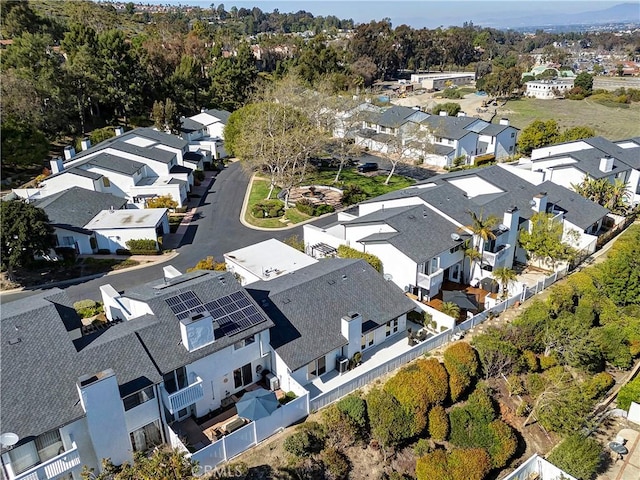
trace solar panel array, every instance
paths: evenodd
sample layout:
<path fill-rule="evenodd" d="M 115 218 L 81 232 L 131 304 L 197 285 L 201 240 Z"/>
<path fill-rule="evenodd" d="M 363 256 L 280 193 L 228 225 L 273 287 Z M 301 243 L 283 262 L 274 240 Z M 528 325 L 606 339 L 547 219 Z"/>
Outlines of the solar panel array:
<path fill-rule="evenodd" d="M 176 316 L 180 320 L 190 317 L 194 313 L 209 312 L 226 336 L 233 335 L 265 321 L 264 317 L 252 303 L 245 291 L 239 291 L 204 304 L 200 300 L 193 291 L 188 291 L 168 298 L 165 301 Z"/>
<path fill-rule="evenodd" d="M 263 322 L 265 318 L 251 302 L 245 291 L 238 291 L 229 295 L 207 303 L 205 306 L 212 316 L 218 323 L 225 335 L 232 335 Z"/>

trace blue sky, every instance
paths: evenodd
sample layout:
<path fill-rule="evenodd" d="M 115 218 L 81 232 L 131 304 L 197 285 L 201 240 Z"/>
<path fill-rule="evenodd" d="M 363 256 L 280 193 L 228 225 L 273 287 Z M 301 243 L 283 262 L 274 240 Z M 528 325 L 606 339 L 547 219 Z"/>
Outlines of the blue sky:
<path fill-rule="evenodd" d="M 233 6 L 251 8 L 255 6 L 266 12 L 271 12 L 276 8 L 282 12 L 305 10 L 315 15 L 335 15 L 341 18 L 351 18 L 360 23 L 389 17 L 394 26 L 406 23 L 416 28 L 423 27 L 433 28 L 439 26 L 459 25 L 470 20 L 480 25 L 502 17 L 525 18 L 530 15 L 537 15 L 545 13 L 556 14 L 596 11 L 622 3 L 622 1 L 604 1 L 596 0 L 568 1 L 530 0 L 526 1 L 508 0 L 474 1 L 390 0 L 361 0 L 339 1 L 309 0 L 298 1 L 288 0 L 246 1 L 220 1 L 216 2 L 193 0 L 141 0 L 145 3 L 197 5 L 208 9 L 213 2 L 216 6 L 223 3 L 227 11 Z"/>

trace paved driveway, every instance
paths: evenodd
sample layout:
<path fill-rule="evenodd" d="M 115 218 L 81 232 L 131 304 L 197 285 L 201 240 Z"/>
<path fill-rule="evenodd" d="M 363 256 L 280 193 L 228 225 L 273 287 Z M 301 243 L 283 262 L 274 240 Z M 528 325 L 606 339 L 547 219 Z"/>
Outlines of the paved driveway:
<path fill-rule="evenodd" d="M 292 235 L 302 236 L 302 226 L 282 231 L 263 231 L 246 228 L 239 220 L 240 212 L 250 177 L 243 171 L 239 162 L 234 162 L 218 174 L 206 195 L 178 250 L 179 255 L 166 263 L 103 277 L 73 285 L 63 287 L 73 301 L 89 298 L 100 300 L 99 286 L 110 283 L 118 291 L 125 290 L 139 284 L 162 277 L 162 266 L 170 264 L 183 272 L 188 268 L 192 267 L 201 259 L 212 255 L 221 262 L 224 253 L 271 238 L 284 239 Z M 41 289 L 2 295 L 2 303 L 29 296 Z M 335 215 L 313 222 L 317 225 L 325 225 L 335 221 Z"/>

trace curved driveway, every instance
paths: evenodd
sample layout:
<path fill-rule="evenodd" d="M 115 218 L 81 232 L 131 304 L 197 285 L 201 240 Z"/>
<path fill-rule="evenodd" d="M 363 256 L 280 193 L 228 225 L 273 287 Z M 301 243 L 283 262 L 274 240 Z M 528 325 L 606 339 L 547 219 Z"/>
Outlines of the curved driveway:
<path fill-rule="evenodd" d="M 302 236 L 302 226 L 280 231 L 262 231 L 245 227 L 239 220 L 242 205 L 250 177 L 243 171 L 239 162 L 233 162 L 218 174 L 197 211 L 196 215 L 183 239 L 182 244 L 178 249 L 179 255 L 170 261 L 143 268 L 106 276 L 72 285 L 61 286 L 73 301 L 89 298 L 100 300 L 99 286 L 109 283 L 118 291 L 125 290 L 144 282 L 162 278 L 162 267 L 170 264 L 182 272 L 207 256 L 213 256 L 221 261 L 224 253 L 271 238 L 284 239 L 292 235 Z M 2 301 L 6 302 L 29 296 L 43 289 L 36 289 L 2 295 Z M 325 225 L 335 221 L 335 214 L 313 223 Z"/>

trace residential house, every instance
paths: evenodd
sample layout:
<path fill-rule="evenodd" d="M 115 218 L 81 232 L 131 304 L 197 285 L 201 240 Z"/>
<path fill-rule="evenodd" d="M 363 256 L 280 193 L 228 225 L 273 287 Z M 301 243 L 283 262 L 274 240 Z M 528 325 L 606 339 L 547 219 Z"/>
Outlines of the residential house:
<path fill-rule="evenodd" d="M 164 208 L 104 210 L 99 213 L 85 225 L 85 229 L 92 231 L 95 236 L 97 248 L 101 250 L 108 250 L 112 253 L 116 253 L 118 249 L 128 249 L 127 241 L 132 240 L 154 240 L 156 250 L 160 250 L 162 246 L 162 237 L 170 232 L 168 220 L 168 210 Z"/>
<path fill-rule="evenodd" d="M 501 119 L 499 124 L 493 124 L 477 118 L 467 116 L 461 111 L 456 117 L 448 116 L 445 111 L 435 116 L 415 109 L 399 106 L 393 106 L 387 109 L 365 109 L 359 108 L 340 115 L 342 128 L 338 129 L 333 134 L 340 136 L 353 136 L 356 142 L 370 150 L 386 153 L 397 153 L 404 149 L 405 157 L 421 159 L 428 164 L 441 167 L 454 166 L 454 160 L 461 158 L 465 164 L 473 164 L 478 157 L 490 155 L 495 159 L 504 159 L 514 154 L 518 129 L 509 125 L 508 119 Z M 345 131 L 345 116 L 355 115 L 362 119 L 361 125 L 351 133 Z"/>
<path fill-rule="evenodd" d="M 574 78 L 561 78 L 559 79 L 545 79 L 529 81 L 525 83 L 525 96 L 544 100 L 551 99 L 563 98 L 566 93 L 574 87 Z"/>
<path fill-rule="evenodd" d="M 406 327 L 406 313 L 414 309 L 415 305 L 396 285 L 386 280 L 367 263 L 362 260 L 338 259 L 327 259 L 272 279 L 255 282 L 247 286 L 248 292 L 262 307 L 275 325 L 271 330 L 272 370 L 278 377 L 282 388 L 287 390 L 292 381 L 304 386 L 316 379 L 341 367 L 358 352 L 362 352 L 396 335 L 403 335 Z"/>
<path fill-rule="evenodd" d="M 317 263 L 316 259 L 284 243 L 272 238 L 246 247 L 229 252 L 224 254 L 225 263 L 228 271 L 233 273 L 243 286 L 260 280 L 267 280 L 292 273 L 302 268 Z"/>
<path fill-rule="evenodd" d="M 139 128 L 125 133 L 118 127 L 116 136 L 93 146 L 87 138 L 82 141 L 82 151 L 78 153 L 71 147 L 65 148 L 65 159 L 56 159 L 51 161 L 52 174 L 42 181 L 38 190 L 13 190 L 17 195 L 24 198 L 43 198 L 75 186 L 98 192 L 108 193 L 127 199 L 130 207 L 143 208 L 147 199 L 158 196 L 169 195 L 177 202 L 178 206 L 182 206 L 193 183 L 193 169 L 201 168 L 205 158 L 200 154 L 193 160 L 189 154 L 187 142 L 173 135 L 147 128 Z"/>
<path fill-rule="evenodd" d="M 227 156 L 224 146 L 224 129 L 231 113 L 225 110 L 209 109 L 203 108 L 199 114 L 187 118 L 183 117 L 181 120 L 181 135 L 189 144 L 189 150 L 206 150 L 215 159 L 223 158 Z"/>
<path fill-rule="evenodd" d="M 559 479 L 572 480 L 578 480 L 561 469 L 557 467 L 542 457 L 537 454 L 534 454 L 512 472 L 502 479 L 505 480 L 555 480 Z"/>
<path fill-rule="evenodd" d="M 83 326 L 65 292 L 56 289 L 4 305 L 1 322 L 3 345 L 1 402 L 0 418 L 4 432 L 15 433 L 20 440 L 10 450 L 2 452 L 3 475 L 10 480 L 71 477 L 77 479 L 84 465 L 99 470 L 101 458 L 109 458 L 116 464 L 132 461 L 134 452 L 147 450 L 161 443 L 173 443 L 177 436 L 173 429 L 179 420 L 205 417 L 262 377 L 258 373 L 270 367 L 269 330 L 274 324 L 229 272 L 197 271 L 182 275 L 171 267 L 165 267 L 165 278 L 120 293 L 107 284 L 100 287 L 108 322 L 98 325 Z M 202 448 L 209 439 L 201 434 L 204 443 L 193 448 Z"/>
<path fill-rule="evenodd" d="M 529 220 L 535 212 L 552 213 L 556 221 L 562 222 L 566 242 L 570 241 L 579 250 L 594 252 L 597 237 L 607 210 L 569 190 L 550 181 L 534 184 L 500 165 L 440 175 L 416 185 L 362 202 L 353 213 L 339 213 L 338 223 L 324 227 L 304 225 L 304 242 L 308 253 L 318 258 L 344 244 L 376 255 L 382 260 L 385 273 L 396 285 L 421 297 L 431 298 L 438 293 L 444 280 L 462 283 L 479 281 L 490 276 L 494 269 L 502 266 L 511 268 L 515 262 L 526 262 L 526 252 L 518 246 L 519 231 L 529 227 Z M 469 226 L 472 222 L 470 212 L 485 218 L 493 215 L 499 220 L 492 230 L 495 238 L 484 241 L 473 233 Z M 474 247 L 483 254 L 480 262 L 470 262 L 463 254 L 468 247 Z"/>
<path fill-rule="evenodd" d="M 126 206 L 127 200 L 108 193 L 96 192 L 78 187 L 73 187 L 42 199 L 30 201 L 33 205 L 44 210 L 53 228 L 57 246 L 74 248 L 77 253 L 84 254 L 91 254 L 97 251 L 98 245 L 94 232 L 85 226 L 102 211 L 118 211 Z"/>
<path fill-rule="evenodd" d="M 613 142 L 601 137 L 591 137 L 585 139 L 557 144 L 533 150 L 530 159 L 521 159 L 513 171 L 519 174 L 518 170 L 525 170 L 529 172 L 528 181 L 537 182 L 550 181 L 570 189 L 579 184 L 586 178 L 597 179 L 605 179 L 613 184 L 617 180 L 625 183 L 630 205 L 636 205 L 640 203 L 640 137 Z"/>

